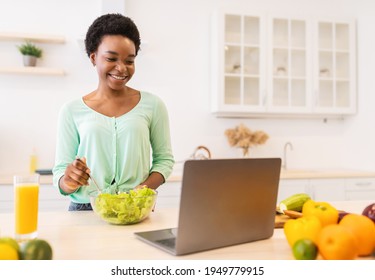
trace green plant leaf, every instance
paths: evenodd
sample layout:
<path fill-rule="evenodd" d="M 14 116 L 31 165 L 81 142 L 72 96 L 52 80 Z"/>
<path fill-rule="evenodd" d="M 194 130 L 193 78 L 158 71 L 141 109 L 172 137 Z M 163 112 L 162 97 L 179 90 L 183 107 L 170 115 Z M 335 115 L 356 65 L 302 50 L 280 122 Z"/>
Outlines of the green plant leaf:
<path fill-rule="evenodd" d="M 41 48 L 38 47 L 34 44 L 28 41 L 23 44 L 19 46 L 17 46 L 19 50 L 23 55 L 27 55 L 34 56 L 38 58 L 40 58 L 41 57 L 43 52 Z"/>

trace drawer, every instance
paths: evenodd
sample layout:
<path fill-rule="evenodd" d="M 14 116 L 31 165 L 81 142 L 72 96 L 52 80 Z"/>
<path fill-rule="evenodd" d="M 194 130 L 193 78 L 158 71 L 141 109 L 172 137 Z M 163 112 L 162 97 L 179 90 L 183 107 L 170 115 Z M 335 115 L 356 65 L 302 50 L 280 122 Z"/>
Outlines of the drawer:
<path fill-rule="evenodd" d="M 14 193 L 13 186 L 7 186 L 9 185 L 3 186 L 4 185 L 0 186 L 0 203 L 7 201 L 8 202 L 12 202 L 13 204 L 14 197 Z"/>
<path fill-rule="evenodd" d="M 179 197 L 181 193 L 181 182 L 166 182 L 166 183 L 162 185 L 157 189 L 158 193 L 158 197 L 169 196 L 177 196 Z"/>
<path fill-rule="evenodd" d="M 70 202 L 69 196 L 64 196 L 60 194 L 59 190 L 51 185 L 40 185 L 39 194 L 39 210 L 44 211 L 67 210 Z M 9 212 L 13 211 L 14 197 L 14 190 L 12 185 L 7 185 L 3 186 L 0 186 L 0 212 Z"/>
<path fill-rule="evenodd" d="M 347 179 L 346 182 L 346 190 L 349 191 L 361 191 L 374 190 L 375 192 L 375 178 L 359 178 L 357 179 Z"/>
<path fill-rule="evenodd" d="M 356 201 L 363 200 L 375 200 L 375 190 L 371 191 L 372 190 L 364 190 L 362 191 L 347 191 L 346 194 L 346 200 L 358 200 Z"/>
<path fill-rule="evenodd" d="M 176 196 L 171 196 L 169 197 L 158 197 L 155 206 L 156 211 L 160 208 L 179 208 L 180 204 L 180 198 Z"/>

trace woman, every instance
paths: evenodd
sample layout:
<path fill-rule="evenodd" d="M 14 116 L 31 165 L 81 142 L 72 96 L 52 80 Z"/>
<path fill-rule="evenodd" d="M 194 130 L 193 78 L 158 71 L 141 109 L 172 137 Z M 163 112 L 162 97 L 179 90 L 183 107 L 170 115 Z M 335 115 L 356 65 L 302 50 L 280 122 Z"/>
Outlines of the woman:
<path fill-rule="evenodd" d="M 72 200 L 68 210 L 92 210 L 89 201 L 89 192 L 93 191 L 95 187 L 89 179 L 89 175 L 93 176 L 95 180 L 102 189 L 114 191 L 126 191 L 134 188 L 147 187 L 155 189 L 165 182 L 172 170 L 174 162 L 171 146 L 168 115 L 165 105 L 160 98 L 152 94 L 134 89 L 127 86 L 135 71 L 135 60 L 140 47 L 140 37 L 137 27 L 131 19 L 120 14 L 107 14 L 96 19 L 89 28 L 86 35 L 85 44 L 87 55 L 97 71 L 99 80 L 98 86 L 95 90 L 79 99 L 66 103 L 62 108 L 59 115 L 57 142 L 55 165 L 53 171 L 54 183 L 63 195 L 69 195 Z"/>

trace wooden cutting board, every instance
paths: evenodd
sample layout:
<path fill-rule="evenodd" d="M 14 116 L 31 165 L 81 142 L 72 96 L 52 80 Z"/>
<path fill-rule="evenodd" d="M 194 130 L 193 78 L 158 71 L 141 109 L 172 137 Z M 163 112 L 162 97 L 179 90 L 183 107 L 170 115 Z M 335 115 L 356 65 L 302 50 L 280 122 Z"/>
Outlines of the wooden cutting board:
<path fill-rule="evenodd" d="M 287 220 L 294 219 L 301 217 L 302 217 L 302 213 L 296 211 L 288 210 L 287 210 L 283 212 L 286 214 L 281 214 L 277 213 L 275 217 L 275 228 L 283 228 L 283 227 Z"/>
<path fill-rule="evenodd" d="M 283 227 L 287 220 L 292 219 L 292 218 L 286 215 L 282 214 L 276 214 L 275 219 L 275 228 L 283 228 Z"/>

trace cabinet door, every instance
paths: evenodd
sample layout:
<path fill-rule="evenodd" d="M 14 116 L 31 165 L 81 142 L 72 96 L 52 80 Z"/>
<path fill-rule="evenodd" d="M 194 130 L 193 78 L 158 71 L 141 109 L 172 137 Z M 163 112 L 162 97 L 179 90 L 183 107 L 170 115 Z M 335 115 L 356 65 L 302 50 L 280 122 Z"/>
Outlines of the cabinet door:
<path fill-rule="evenodd" d="M 180 199 L 181 191 L 181 182 L 168 182 L 168 181 L 162 185 L 157 189 L 158 193 L 157 201 L 155 207 L 158 208 L 179 208 Z"/>
<path fill-rule="evenodd" d="M 259 112 L 263 112 L 265 107 L 265 71 L 264 30 L 264 21 L 262 17 L 249 15 L 217 13 L 214 15 L 212 35 L 213 33 L 212 44 L 213 48 L 212 53 L 212 85 L 213 111 L 219 115 L 228 113 L 234 115 L 240 113 Z"/>
<path fill-rule="evenodd" d="M 9 212 L 13 211 L 14 209 L 14 193 L 13 186 L 11 185 L 0 185 L 0 213 Z"/>
<path fill-rule="evenodd" d="M 311 192 L 312 199 L 319 201 L 345 201 L 345 189 L 346 191 L 345 183 L 346 185 L 345 179 L 333 178 L 335 179 L 311 179 L 309 188 Z"/>
<path fill-rule="evenodd" d="M 69 196 L 65 196 L 61 195 L 57 189 L 51 185 L 47 185 L 41 184 L 39 190 L 39 211 L 45 211 L 68 210 L 68 205 L 69 207 L 70 200 Z M 0 212 L 10 212 L 14 210 L 14 193 L 12 185 L 0 185 Z"/>
<path fill-rule="evenodd" d="M 299 193 L 306 193 L 310 195 L 310 191 L 308 185 L 308 180 L 292 179 L 281 179 L 279 183 L 279 189 L 278 193 L 277 204 L 278 204 L 284 199 L 292 195 Z"/>
<path fill-rule="evenodd" d="M 57 188 L 51 185 L 40 185 L 39 198 L 39 210 L 44 211 L 59 211 L 57 210 L 67 211 L 70 203 L 70 198 L 71 197 L 62 195 Z"/>
<path fill-rule="evenodd" d="M 310 38 L 309 34 L 311 33 L 308 21 L 301 19 L 292 18 L 272 17 L 269 21 L 269 36 L 268 40 L 269 44 L 268 53 L 268 80 L 269 96 L 268 101 L 269 111 L 273 112 L 290 113 L 302 113 L 311 112 L 311 103 L 310 99 L 311 93 L 311 51 Z"/>
<path fill-rule="evenodd" d="M 355 36 L 355 21 L 340 21 L 322 20 L 315 22 L 315 35 L 314 39 L 315 45 L 314 52 L 315 56 L 314 79 L 314 86 L 315 90 L 314 103 L 315 112 L 321 113 L 352 114 L 356 112 L 356 79 Z"/>

